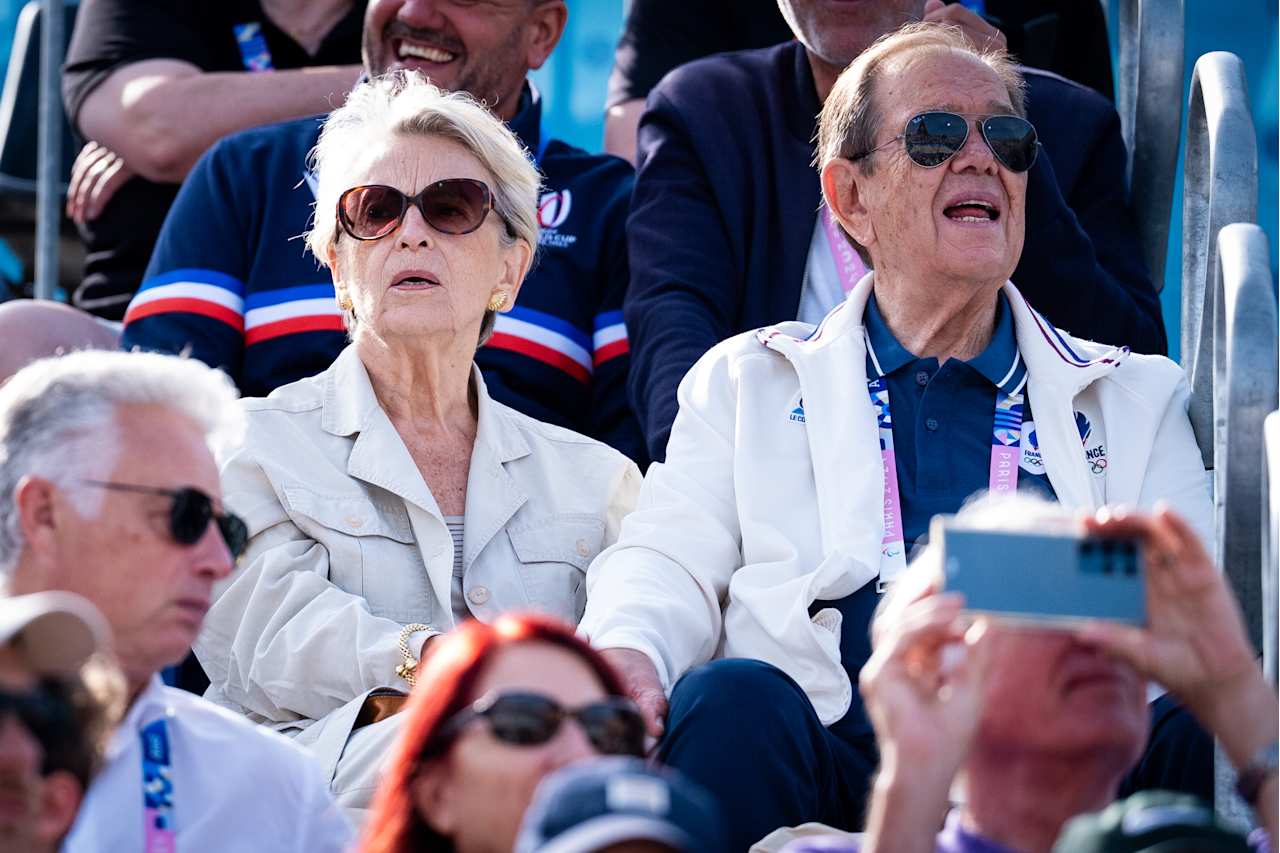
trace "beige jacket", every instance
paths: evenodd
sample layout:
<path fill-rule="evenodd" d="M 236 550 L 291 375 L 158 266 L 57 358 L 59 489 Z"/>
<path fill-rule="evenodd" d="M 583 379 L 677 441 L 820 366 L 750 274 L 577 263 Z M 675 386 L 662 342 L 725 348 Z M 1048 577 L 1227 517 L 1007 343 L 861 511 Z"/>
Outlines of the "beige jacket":
<path fill-rule="evenodd" d="M 377 687 L 409 688 L 395 673 L 401 626 L 417 622 L 433 629 L 413 636 L 415 651 L 431 634 L 452 628 L 453 543 L 438 506 L 396 430 L 379 405 L 356 349 L 349 346 L 326 372 L 277 389 L 267 398 L 243 400 L 250 423 L 245 444 L 219 454 L 225 502 L 246 519 L 252 539 L 236 573 L 222 587 L 194 650 L 212 682 L 208 697 L 311 745 L 332 779 L 364 694 Z M 480 414 L 467 485 L 464 546 L 464 592 L 471 614 L 485 622 L 511 610 L 538 610 L 576 624 L 585 608 L 585 569 L 598 552 L 616 540 L 622 518 L 633 506 L 641 479 L 635 464 L 613 449 L 579 434 L 529 418 L 489 398 L 479 370 L 472 368 Z"/>

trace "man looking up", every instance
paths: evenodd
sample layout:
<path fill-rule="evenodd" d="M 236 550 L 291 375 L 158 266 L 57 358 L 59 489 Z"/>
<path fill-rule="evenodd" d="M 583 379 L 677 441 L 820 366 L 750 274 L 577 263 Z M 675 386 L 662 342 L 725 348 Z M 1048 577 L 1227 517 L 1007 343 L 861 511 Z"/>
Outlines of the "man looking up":
<path fill-rule="evenodd" d="M 1166 508 L 1153 514 L 1101 511 L 1085 525 L 1088 533 L 1141 539 L 1146 570 L 1147 625 L 1144 629 L 1097 621 L 1077 630 L 1018 627 L 993 619 L 969 629 L 960 594 L 940 593 L 941 557 L 927 549 L 883 603 L 872 625 L 873 654 L 862 671 L 860 687 L 880 745 L 881 765 L 873 790 L 862 853 L 1003 850 L 1019 853 L 1049 853 L 1068 818 L 1102 809 L 1114 798 L 1120 779 L 1141 753 L 1147 732 L 1145 679 L 1166 684 L 1216 737 L 1239 774 L 1241 794 L 1254 809 L 1275 850 L 1277 811 L 1276 753 L 1277 701 L 1255 661 L 1235 599 L 1189 525 Z M 1073 524 L 1061 508 L 1020 498 L 977 503 L 959 514 L 958 522 L 977 529 L 1041 530 Z M 797 842 L 788 853 L 858 850 L 849 844 Z M 953 778 L 959 773 L 966 801 L 944 820 Z"/>
<path fill-rule="evenodd" d="M 625 310 L 634 358 L 628 389 L 653 459 L 664 459 L 680 380 L 710 347 L 734 334 L 794 318 L 815 324 L 851 290 L 866 268 L 843 242 L 833 219 L 820 212 L 821 192 L 813 163 L 815 118 L 840 72 L 878 38 L 911 20 L 955 24 L 979 48 L 1004 45 L 1001 34 L 969 10 L 937 0 L 889 0 L 855 3 L 778 0 L 798 42 L 704 59 L 678 68 L 653 90 L 639 128 L 637 181 L 628 226 L 632 279 Z M 1027 180 L 1025 246 L 1012 280 L 1052 324 L 1080 337 L 1148 353 L 1164 353 L 1165 339 L 1158 299 L 1146 270 L 1126 191 L 1126 157 L 1117 114 L 1103 96 L 1052 74 L 1027 68 L 1027 118 L 1037 129 L 1042 147 Z"/>
<path fill-rule="evenodd" d="M 193 361 L 152 354 L 87 352 L 36 362 L 15 374 L 0 390 L 0 567 L 14 595 L 60 589 L 82 594 L 103 613 L 114 635 L 116 654 L 127 684 L 129 707 L 108 748 L 104 770 L 91 788 L 65 849 L 73 851 L 160 849 L 342 850 L 351 831 L 330 798 L 318 768 L 298 747 L 193 695 L 163 685 L 158 670 L 182 660 L 199 631 L 216 581 L 228 575 L 245 539 L 243 523 L 221 507 L 219 477 L 208 444 L 233 435 L 243 427 L 234 393 L 225 377 Z M 155 797 L 156 786 L 168 789 L 168 796 Z"/>
<path fill-rule="evenodd" d="M 546 183 L 539 207 L 541 238 L 538 262 L 522 287 L 518 306 L 500 315 L 492 339 L 476 355 L 492 397 L 526 414 L 591 436 L 644 463 L 643 441 L 624 392 L 629 360 L 621 307 L 628 280 L 624 227 L 633 179 L 629 165 L 615 157 L 592 155 L 547 136 L 541 122 L 542 99 L 525 77 L 547 60 L 563 32 L 568 11 L 563 0 L 496 0 L 481 4 L 451 0 L 371 0 L 365 17 L 363 50 L 366 72 L 372 76 L 396 69 L 418 70 L 438 87 L 472 94 L 508 123 L 536 161 Z M 246 396 L 264 396 L 276 387 L 325 370 L 347 342 L 329 274 L 293 239 L 307 228 L 315 199 L 306 157 L 317 142 L 322 116 L 245 132 L 220 142 L 196 167 L 171 210 L 142 285 L 125 318 L 123 346 L 191 355 L 228 372 Z"/>

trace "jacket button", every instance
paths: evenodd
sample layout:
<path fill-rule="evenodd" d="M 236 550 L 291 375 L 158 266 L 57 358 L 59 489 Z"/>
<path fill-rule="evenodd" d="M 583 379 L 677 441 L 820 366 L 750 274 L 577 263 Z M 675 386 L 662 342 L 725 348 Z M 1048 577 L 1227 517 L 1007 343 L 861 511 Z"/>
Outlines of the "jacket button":
<path fill-rule="evenodd" d="M 472 604 L 479 605 L 485 604 L 490 599 L 490 592 L 485 586 L 476 586 L 471 589 L 467 597 Z"/>
<path fill-rule="evenodd" d="M 578 554 L 584 557 L 590 555 L 590 550 L 587 540 L 579 539 L 576 544 L 576 549 Z"/>

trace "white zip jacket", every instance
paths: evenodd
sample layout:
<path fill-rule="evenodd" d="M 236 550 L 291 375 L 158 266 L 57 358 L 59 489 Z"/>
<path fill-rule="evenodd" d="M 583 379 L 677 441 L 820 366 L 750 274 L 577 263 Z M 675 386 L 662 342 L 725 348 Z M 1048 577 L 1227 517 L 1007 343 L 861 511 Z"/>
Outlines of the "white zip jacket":
<path fill-rule="evenodd" d="M 579 629 L 597 647 L 641 650 L 652 659 L 667 690 L 690 668 L 720 656 L 761 659 L 784 670 L 805 690 L 823 723 L 829 725 L 847 713 L 854 689 L 839 658 L 840 614 L 830 607 L 809 618 L 811 602 L 843 598 L 878 576 L 883 528 L 883 473 L 875 414 L 866 389 L 864 311 L 875 278 L 870 272 L 816 328 L 792 321 L 730 338 L 709 351 L 683 379 L 665 463 L 650 466 L 635 511 L 624 520 L 619 540 L 593 560 L 587 575 L 587 607 Z M 1010 284 L 1005 284 L 1035 420 L 1022 428 L 1022 465 L 1042 467 L 1063 506 L 1091 510 L 1106 504 L 1148 507 L 1164 499 L 1211 542 L 1212 513 L 1209 484 L 1187 415 L 1189 389 L 1181 369 L 1165 357 L 1139 355 L 1075 338 L 1050 326 Z"/>

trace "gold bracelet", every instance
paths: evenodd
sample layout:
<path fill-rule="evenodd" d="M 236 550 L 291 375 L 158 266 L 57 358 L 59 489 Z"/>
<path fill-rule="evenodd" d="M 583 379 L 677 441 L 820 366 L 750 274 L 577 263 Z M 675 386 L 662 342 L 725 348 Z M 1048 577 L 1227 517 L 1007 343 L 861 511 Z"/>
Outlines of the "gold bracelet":
<path fill-rule="evenodd" d="M 399 650 L 404 661 L 395 668 L 396 675 L 412 686 L 416 684 L 416 668 L 419 662 L 411 653 L 407 643 L 410 635 L 416 632 L 431 630 L 430 626 L 419 623 L 413 623 L 402 627 L 399 636 Z"/>

